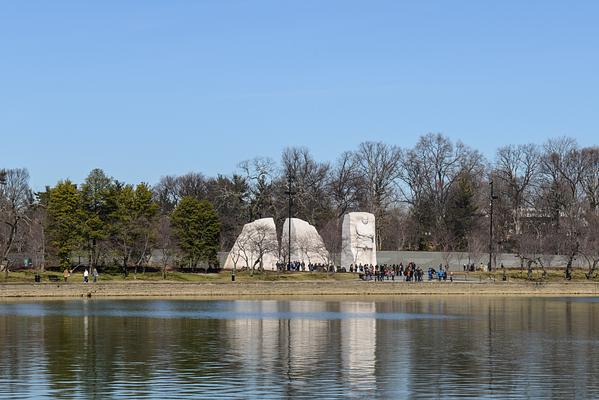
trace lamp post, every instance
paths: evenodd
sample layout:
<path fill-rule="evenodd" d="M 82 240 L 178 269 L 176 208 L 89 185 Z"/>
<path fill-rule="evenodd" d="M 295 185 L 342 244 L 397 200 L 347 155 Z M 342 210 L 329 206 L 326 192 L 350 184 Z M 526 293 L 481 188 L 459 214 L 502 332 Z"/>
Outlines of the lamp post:
<path fill-rule="evenodd" d="M 4 187 L 6 184 L 6 177 L 7 173 L 5 169 L 0 169 L 0 196 L 4 197 Z M 8 263 L 7 261 L 5 266 L 4 264 L 6 260 L 4 258 L 0 259 L 0 267 L 4 265 L 5 275 L 5 281 L 8 277 Z M 2 211 L 2 207 L 5 201 L 1 201 L 3 202 L 0 202 L 0 211 Z"/>
<path fill-rule="evenodd" d="M 489 182 L 490 188 L 490 213 L 489 236 L 489 261 L 488 265 L 489 273 L 492 269 L 493 244 L 493 220 L 494 204 L 494 200 L 498 198 L 494 194 L 494 184 L 492 178 Z"/>
<path fill-rule="evenodd" d="M 288 190 L 284 193 L 288 195 L 288 262 L 287 266 L 289 267 L 291 264 L 291 239 L 292 205 L 292 196 L 297 193 L 292 190 L 292 185 L 294 178 L 293 174 L 288 174 Z"/>

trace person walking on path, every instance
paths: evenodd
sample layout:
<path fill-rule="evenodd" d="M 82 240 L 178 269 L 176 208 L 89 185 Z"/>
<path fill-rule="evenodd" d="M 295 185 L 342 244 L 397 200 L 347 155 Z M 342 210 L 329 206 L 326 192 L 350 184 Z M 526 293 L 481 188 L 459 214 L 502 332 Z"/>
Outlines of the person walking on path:
<path fill-rule="evenodd" d="M 67 282 L 69 275 L 70 277 L 70 272 L 68 268 L 65 268 L 63 272 L 63 276 L 65 284 Z"/>
<path fill-rule="evenodd" d="M 92 276 L 94 284 L 95 283 L 97 282 L 97 279 L 99 275 L 97 269 L 94 267 L 92 271 Z"/>
<path fill-rule="evenodd" d="M 89 273 L 88 269 L 85 269 L 83 275 L 83 282 L 87 284 L 89 281 Z"/>

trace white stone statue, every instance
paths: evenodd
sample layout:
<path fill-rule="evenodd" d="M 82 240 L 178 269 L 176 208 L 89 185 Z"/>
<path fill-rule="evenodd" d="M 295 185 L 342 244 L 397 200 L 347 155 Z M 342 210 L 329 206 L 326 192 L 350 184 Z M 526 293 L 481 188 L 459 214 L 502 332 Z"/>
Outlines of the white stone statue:
<path fill-rule="evenodd" d="M 245 267 L 258 269 L 261 267 L 265 270 L 276 270 L 276 265 L 278 257 L 278 243 L 275 223 L 273 218 L 263 218 L 244 225 L 241 233 L 238 237 L 227 257 L 224 267 L 226 269 L 241 268 Z"/>
<path fill-rule="evenodd" d="M 355 266 L 360 264 L 365 265 L 376 265 L 375 218 L 373 214 L 364 212 L 352 212 L 345 215 L 342 226 L 342 242 L 341 265 L 347 269 L 352 264 Z"/>
<path fill-rule="evenodd" d="M 329 254 L 321 237 L 314 226 L 303 220 L 296 218 L 291 218 L 291 261 L 295 261 L 304 262 L 305 264 L 312 263 L 329 264 Z M 289 244 L 288 238 L 289 236 L 289 219 L 287 218 L 284 223 L 282 233 L 281 248 L 281 252 L 286 261 Z"/>

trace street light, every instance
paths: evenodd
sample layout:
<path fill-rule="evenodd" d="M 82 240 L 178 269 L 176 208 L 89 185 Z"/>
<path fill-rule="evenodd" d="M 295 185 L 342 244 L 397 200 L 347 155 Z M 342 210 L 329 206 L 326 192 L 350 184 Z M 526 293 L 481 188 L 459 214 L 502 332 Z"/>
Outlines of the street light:
<path fill-rule="evenodd" d="M 294 179 L 295 179 L 293 175 L 289 173 L 288 178 L 288 190 L 284 193 L 288 195 L 288 253 L 288 262 L 287 267 L 290 267 L 291 263 L 291 229 L 292 207 L 292 196 L 297 193 L 292 190 L 292 184 Z"/>
<path fill-rule="evenodd" d="M 490 233 L 489 240 L 489 261 L 488 265 L 489 273 L 492 269 L 492 265 L 493 245 L 493 220 L 494 202 L 498 197 L 494 195 L 494 186 L 492 178 L 489 182 L 490 188 L 490 214 L 489 235 Z"/>

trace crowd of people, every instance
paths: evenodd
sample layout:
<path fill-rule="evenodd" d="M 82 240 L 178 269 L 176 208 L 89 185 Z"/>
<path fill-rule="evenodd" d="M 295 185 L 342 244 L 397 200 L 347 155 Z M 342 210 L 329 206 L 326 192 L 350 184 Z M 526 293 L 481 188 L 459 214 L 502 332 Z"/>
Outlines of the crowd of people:
<path fill-rule="evenodd" d="M 358 273 L 361 280 L 373 280 L 378 281 L 402 279 L 408 282 L 423 282 L 424 271 L 421 267 L 410 261 L 405 267 L 403 263 L 390 265 L 385 264 L 381 265 L 364 265 L 360 264 L 356 266 L 350 264 L 349 273 Z M 448 280 L 453 281 L 453 273 L 448 271 L 448 266 L 444 266 L 440 264 L 436 269 L 432 267 L 428 267 L 427 272 L 427 276 L 429 281 L 435 280 L 444 281 Z"/>
<path fill-rule="evenodd" d="M 277 270 L 280 272 L 288 271 L 289 272 L 296 271 L 321 272 L 334 272 L 339 269 L 332 265 L 321 263 L 306 263 L 302 261 L 292 261 L 290 262 L 278 262 L 276 265 Z"/>
<path fill-rule="evenodd" d="M 356 273 L 361 280 L 388 281 L 403 280 L 407 282 L 422 282 L 425 278 L 425 271 L 422 267 L 410 261 L 405 267 L 403 263 L 389 265 L 387 264 L 378 265 L 360 264 L 357 265 L 351 264 L 347 270 L 345 267 L 336 267 L 332 265 L 320 263 L 306 263 L 302 261 L 293 261 L 289 262 L 277 262 L 276 267 L 279 272 L 345 272 Z M 434 280 L 443 281 L 453 281 L 453 273 L 449 271 L 448 266 L 440 264 L 437 268 L 429 266 L 426 270 L 426 278 L 430 281 Z"/>
<path fill-rule="evenodd" d="M 389 265 L 385 264 L 381 265 L 357 264 L 359 265 L 350 264 L 349 270 L 344 267 L 336 267 L 332 264 L 316 263 L 306 263 L 302 261 L 293 261 L 289 262 L 280 262 L 276 263 L 276 267 L 279 272 L 345 272 L 356 273 L 361 280 L 370 281 L 388 281 L 403 280 L 407 282 L 423 282 L 424 272 L 422 267 L 417 265 L 413 262 L 409 262 L 405 267 L 402 263 Z M 429 281 L 435 280 L 442 281 L 453 281 L 453 273 L 448 271 L 448 265 L 444 266 L 440 264 L 436 269 L 432 267 L 427 267 L 427 277 Z M 89 283 L 90 279 L 95 283 L 100 275 L 95 267 L 91 269 L 85 268 L 82 275 L 83 279 L 83 283 Z M 64 269 L 63 274 L 64 282 L 67 282 L 74 270 Z M 464 271 L 469 270 L 471 266 L 465 266 Z"/>

